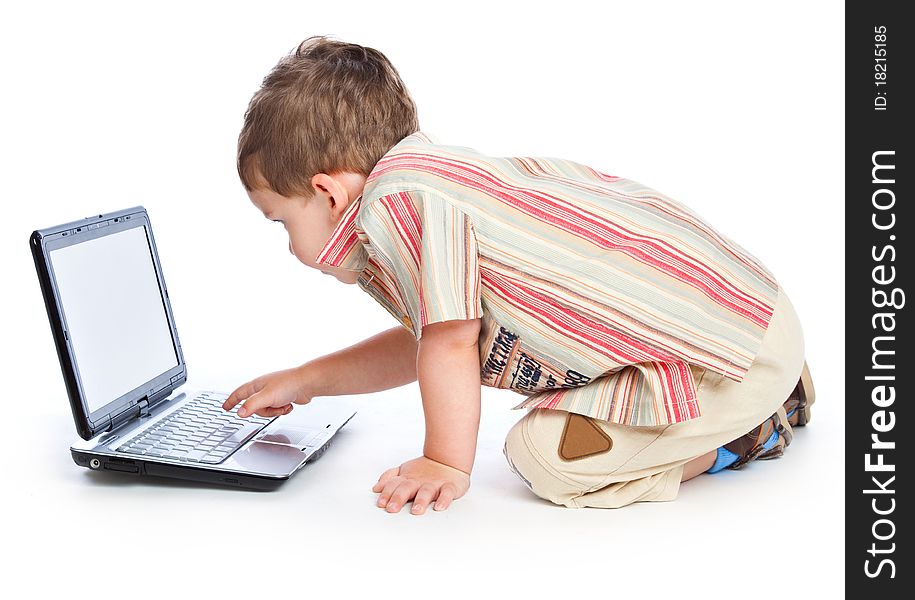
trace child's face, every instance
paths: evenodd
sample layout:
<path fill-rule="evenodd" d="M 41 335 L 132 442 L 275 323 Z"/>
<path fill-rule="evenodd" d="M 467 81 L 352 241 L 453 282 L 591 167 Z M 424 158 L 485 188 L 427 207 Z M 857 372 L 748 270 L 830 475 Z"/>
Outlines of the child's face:
<path fill-rule="evenodd" d="M 254 205 L 262 211 L 267 219 L 283 223 L 289 237 L 289 250 L 299 261 L 308 266 L 334 276 L 343 283 L 352 284 L 357 282 L 360 273 L 317 263 L 316 258 L 328 241 L 347 206 L 325 194 L 317 193 L 308 198 L 301 196 L 284 197 L 269 189 L 259 189 L 248 192 L 249 197 Z"/>

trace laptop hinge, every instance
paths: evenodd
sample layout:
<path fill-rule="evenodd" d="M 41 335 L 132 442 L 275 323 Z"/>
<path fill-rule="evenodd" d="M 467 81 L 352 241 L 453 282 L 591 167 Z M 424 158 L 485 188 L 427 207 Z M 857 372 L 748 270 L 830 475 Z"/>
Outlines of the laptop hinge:
<path fill-rule="evenodd" d="M 175 385 L 169 384 L 154 394 L 143 399 L 139 416 L 145 416 L 149 414 L 149 409 L 154 408 L 159 404 L 167 399 L 171 395 L 175 388 Z"/>
<path fill-rule="evenodd" d="M 136 418 L 141 418 L 150 416 L 150 409 L 155 408 L 155 406 L 168 397 L 173 390 L 172 386 L 167 386 L 152 395 L 145 396 L 136 403 L 119 413 L 109 416 L 110 422 L 108 430 L 113 430 L 129 420 Z"/>
<path fill-rule="evenodd" d="M 139 409 L 139 412 L 137 416 L 141 418 L 150 416 L 149 410 L 149 406 L 148 397 L 139 401 L 137 405 Z"/>

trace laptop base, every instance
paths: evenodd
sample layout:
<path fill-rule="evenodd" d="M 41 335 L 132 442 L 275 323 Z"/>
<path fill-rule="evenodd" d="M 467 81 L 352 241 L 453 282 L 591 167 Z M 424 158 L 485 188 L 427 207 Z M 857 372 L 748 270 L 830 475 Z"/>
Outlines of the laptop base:
<path fill-rule="evenodd" d="M 221 486 L 240 488 L 258 491 L 273 491 L 282 485 L 291 475 L 275 477 L 268 477 L 242 473 L 231 473 L 224 471 L 207 469 L 198 464 L 186 467 L 179 465 L 158 462 L 146 461 L 139 457 L 118 457 L 71 449 L 71 456 L 77 465 L 95 471 L 103 471 L 144 476 L 161 477 L 217 484 Z M 313 462 L 321 456 L 330 444 L 330 439 L 321 448 L 314 452 L 302 466 Z"/>

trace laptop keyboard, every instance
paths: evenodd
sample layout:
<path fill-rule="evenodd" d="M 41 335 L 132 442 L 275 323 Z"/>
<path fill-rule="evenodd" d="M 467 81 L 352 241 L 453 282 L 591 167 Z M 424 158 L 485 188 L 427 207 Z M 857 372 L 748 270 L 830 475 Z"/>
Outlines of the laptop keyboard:
<path fill-rule="evenodd" d="M 230 411 L 222 410 L 222 404 L 228 396 L 223 394 L 203 393 L 187 402 L 182 407 L 117 448 L 117 452 L 168 458 L 189 462 L 215 464 L 220 462 L 264 428 L 273 419 L 253 415 L 244 419 L 237 416 L 237 410 L 242 404 L 238 404 Z"/>

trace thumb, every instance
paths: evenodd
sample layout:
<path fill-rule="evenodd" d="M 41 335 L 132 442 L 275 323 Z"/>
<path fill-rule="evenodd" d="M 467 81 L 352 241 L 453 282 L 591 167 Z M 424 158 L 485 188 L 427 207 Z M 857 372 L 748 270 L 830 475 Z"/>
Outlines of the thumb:
<path fill-rule="evenodd" d="M 383 472 L 379 479 L 373 487 L 371 491 L 377 492 L 381 492 L 388 480 L 395 476 L 399 475 L 400 467 L 392 467 Z"/>

